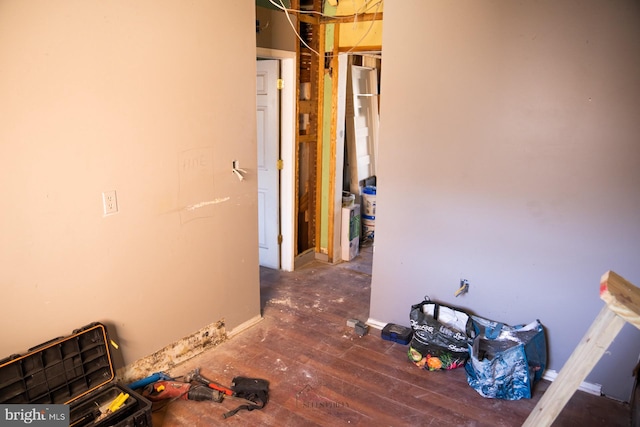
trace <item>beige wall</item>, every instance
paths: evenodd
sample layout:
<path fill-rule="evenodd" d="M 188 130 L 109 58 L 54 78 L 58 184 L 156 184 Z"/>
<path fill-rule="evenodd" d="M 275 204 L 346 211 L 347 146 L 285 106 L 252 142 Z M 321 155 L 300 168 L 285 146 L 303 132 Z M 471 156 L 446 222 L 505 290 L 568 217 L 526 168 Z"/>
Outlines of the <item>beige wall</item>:
<path fill-rule="evenodd" d="M 256 43 L 258 47 L 296 52 L 296 41 L 298 40 L 286 17 L 285 13 L 281 11 L 257 6 L 256 9 L 256 19 L 259 23 L 260 30 L 256 35 Z M 294 14 L 290 14 L 290 18 L 295 26 L 296 18 Z"/>
<path fill-rule="evenodd" d="M 29 1 L 11 0 L 0 2 L 0 287 L 4 307 L 0 316 L 0 356 L 15 353 L 95 320 L 115 324 L 125 362 L 129 363 L 222 318 L 230 330 L 260 314 L 257 241 L 255 107 L 255 3 L 249 0 L 229 2 L 195 1 Z M 116 189 L 120 213 L 103 218 L 101 192 Z M 247 181 L 239 182 L 230 171 L 233 159 L 248 171 Z"/>
<path fill-rule="evenodd" d="M 384 18 L 381 125 L 375 249 L 370 317 L 381 321 L 407 324 L 409 308 L 426 296 L 470 309 L 480 315 L 513 324 L 540 319 L 548 330 L 550 368 L 559 371 L 603 305 L 598 296 L 600 276 L 609 268 L 640 285 L 640 121 L 637 116 L 640 109 L 640 4 L 635 1 L 538 1 L 410 1 L 385 3 Z M 628 325 L 587 381 L 602 384 L 605 395 L 628 400 L 633 380 L 631 373 L 640 352 L 640 331 Z M 470 280 L 470 293 L 459 298 L 453 297 L 462 277 Z"/>

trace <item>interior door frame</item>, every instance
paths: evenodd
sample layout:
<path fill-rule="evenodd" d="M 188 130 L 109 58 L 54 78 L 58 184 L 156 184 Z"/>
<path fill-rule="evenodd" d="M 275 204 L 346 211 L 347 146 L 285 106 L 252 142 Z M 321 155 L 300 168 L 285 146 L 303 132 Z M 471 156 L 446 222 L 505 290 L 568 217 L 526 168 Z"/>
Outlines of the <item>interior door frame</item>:
<path fill-rule="evenodd" d="M 296 101 L 296 53 L 294 52 L 256 47 L 256 58 L 280 60 L 281 79 L 285 82 L 280 92 L 280 158 L 283 162 L 283 167 L 280 173 L 280 232 L 282 239 L 280 250 L 280 261 L 281 269 L 285 271 L 293 271 L 295 256 L 294 252 L 295 232 L 295 127 Z"/>

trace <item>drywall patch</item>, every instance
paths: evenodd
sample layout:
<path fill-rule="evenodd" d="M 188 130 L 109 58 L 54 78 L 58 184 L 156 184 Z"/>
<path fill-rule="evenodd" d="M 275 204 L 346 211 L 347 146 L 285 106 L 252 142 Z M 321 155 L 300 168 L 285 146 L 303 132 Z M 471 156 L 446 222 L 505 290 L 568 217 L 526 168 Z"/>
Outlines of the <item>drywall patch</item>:
<path fill-rule="evenodd" d="M 181 339 L 148 356 L 138 360 L 131 364 L 120 369 L 117 374 L 119 379 L 127 383 L 146 377 L 154 372 L 167 371 L 179 364 L 197 355 L 226 341 L 228 338 L 226 333 L 224 320 L 220 320 L 205 327 L 188 336 Z"/>

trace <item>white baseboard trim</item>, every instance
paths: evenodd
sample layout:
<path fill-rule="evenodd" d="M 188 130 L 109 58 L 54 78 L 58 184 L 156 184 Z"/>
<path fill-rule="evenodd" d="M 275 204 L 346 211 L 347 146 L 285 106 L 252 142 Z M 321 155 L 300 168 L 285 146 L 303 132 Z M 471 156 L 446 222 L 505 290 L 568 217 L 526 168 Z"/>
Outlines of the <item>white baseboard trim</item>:
<path fill-rule="evenodd" d="M 603 387 L 599 384 L 594 383 L 582 382 L 578 388 L 578 390 L 597 396 L 602 396 L 601 388 Z M 547 369 L 544 373 L 542 379 L 552 382 L 557 378 L 558 372 L 554 370 Z"/>
<path fill-rule="evenodd" d="M 254 326 L 264 319 L 261 315 L 258 315 L 244 322 L 236 327 L 230 331 L 227 335 L 228 338 L 232 338 L 242 332 Z"/>
<path fill-rule="evenodd" d="M 165 372 L 207 350 L 217 346 L 261 321 L 263 316 L 258 315 L 236 327 L 227 334 L 223 320 L 211 324 L 173 343 L 150 355 L 137 360 L 117 370 L 117 376 L 120 381 L 127 383 L 146 377 L 156 372 Z"/>
<path fill-rule="evenodd" d="M 372 318 L 370 318 L 366 321 L 366 325 L 367 324 L 373 328 L 380 330 L 382 330 L 387 324 L 387 322 L 383 322 Z"/>

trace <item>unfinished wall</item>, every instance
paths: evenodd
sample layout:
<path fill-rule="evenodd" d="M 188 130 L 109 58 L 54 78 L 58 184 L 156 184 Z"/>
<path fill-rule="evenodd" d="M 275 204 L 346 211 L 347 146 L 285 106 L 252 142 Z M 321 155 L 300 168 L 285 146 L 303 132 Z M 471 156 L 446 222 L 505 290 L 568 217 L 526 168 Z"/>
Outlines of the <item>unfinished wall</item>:
<path fill-rule="evenodd" d="M 375 48 L 380 46 L 382 42 L 382 34 L 383 20 L 376 20 L 375 22 L 367 21 L 362 21 L 356 18 L 354 22 L 342 24 L 340 24 L 339 35 L 339 43 L 340 47 L 359 48 Z M 353 0 L 354 1 L 340 1 L 335 9 L 335 15 L 370 14 L 383 15 L 384 9 L 382 1 Z M 325 8 L 329 7 L 325 4 Z"/>
<path fill-rule="evenodd" d="M 260 316 L 257 237 L 255 111 L 255 3 L 251 1 L 218 2 L 202 1 L 15 1 L 0 2 L 0 180 L 2 187 L 0 202 L 0 285 L 4 307 L 0 323 L 0 356 L 15 353 L 95 320 L 115 325 L 126 364 L 223 318 L 228 331 Z M 101 192 L 116 189 L 120 213 L 103 217 Z M 242 183 L 230 171 L 233 159 L 249 172 Z"/>
<path fill-rule="evenodd" d="M 284 12 L 274 9 L 256 6 L 256 23 L 257 27 L 256 38 L 256 43 L 258 47 L 282 50 L 295 52 L 297 38 L 290 25 Z M 295 15 L 291 13 L 290 17 L 295 26 L 296 20 Z"/>
<path fill-rule="evenodd" d="M 409 306 L 426 296 L 468 308 L 483 316 L 514 324 L 539 318 L 548 330 L 551 369 L 559 371 L 603 305 L 598 295 L 600 275 L 610 269 L 640 285 L 640 167 L 640 120 L 640 57 L 636 54 L 640 39 L 640 5 L 635 1 L 451 2 L 415 0 L 385 3 L 382 84 L 385 94 L 382 102 L 376 238 L 371 305 L 371 319 L 408 324 Z M 604 394 L 627 401 L 633 381 L 632 372 L 640 352 L 640 331 L 627 325 L 587 381 L 602 384 Z M 471 282 L 469 295 L 453 298 L 461 277 Z"/>

